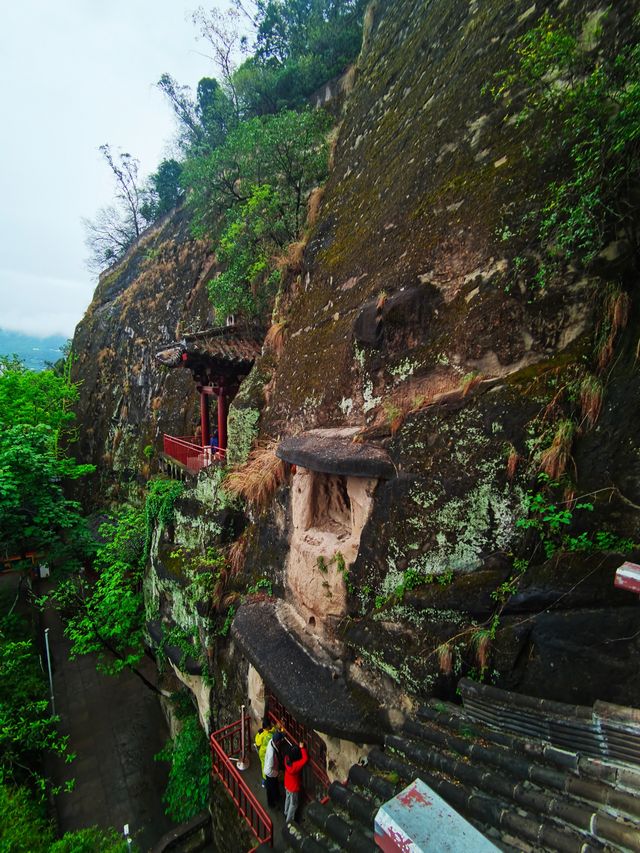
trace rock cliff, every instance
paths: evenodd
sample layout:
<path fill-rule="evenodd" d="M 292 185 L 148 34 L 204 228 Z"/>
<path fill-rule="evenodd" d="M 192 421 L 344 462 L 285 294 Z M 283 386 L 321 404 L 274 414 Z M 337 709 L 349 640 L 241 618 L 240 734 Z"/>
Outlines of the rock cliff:
<path fill-rule="evenodd" d="M 84 499 L 89 506 L 103 506 L 105 501 L 122 499 L 129 494 L 139 494 L 150 473 L 157 469 L 157 454 L 162 448 L 162 434 L 192 435 L 198 418 L 194 384 L 186 371 L 170 371 L 158 364 L 153 357 L 163 344 L 178 339 L 183 333 L 211 325 L 212 311 L 206 294 L 206 284 L 213 265 L 213 255 L 204 244 L 190 238 L 188 219 L 183 211 L 177 211 L 146 231 L 125 258 L 102 274 L 91 304 L 75 333 L 73 341 L 74 363 L 73 378 L 81 383 L 78 409 L 79 439 L 74 451 L 84 460 L 98 466 L 94 482 L 85 484 Z"/>
<path fill-rule="evenodd" d="M 541 247 L 510 226 L 530 214 L 550 175 L 562 172 L 563 159 L 538 152 L 542 139 L 517 126 L 507 105 L 485 92 L 495 73 L 509 66 L 512 40 L 537 23 L 545 9 L 581 25 L 586 51 L 606 51 L 623 42 L 638 2 L 613 5 L 603 19 L 597 2 L 526 3 L 396 0 L 371 4 L 354 87 L 345 103 L 319 218 L 308 238 L 300 275 L 291 274 L 277 309 L 282 347 L 266 347 L 231 408 L 229 423 L 230 459 L 245 459 L 252 437 L 277 442 L 287 475 L 266 512 L 248 509 L 241 548 L 236 549 L 234 603 L 244 577 L 280 600 L 265 602 L 285 633 L 333 672 L 341 690 L 366 691 L 387 708 L 386 723 L 425 696 L 452 694 L 460 674 L 469 674 L 524 693 L 588 705 L 596 699 L 640 705 L 638 598 L 613 587 L 615 568 L 640 554 L 631 547 L 640 537 L 640 451 L 634 418 L 640 399 L 637 351 L 639 320 L 634 290 L 637 258 L 621 249 L 617 234 L 587 274 L 578 264 L 562 264 L 541 284 Z M 152 354 L 182 330 L 209 324 L 204 285 L 213 260 L 205 247 L 189 239 L 182 212 L 152 230 L 119 266 L 104 274 L 74 342 L 82 388 L 79 450 L 83 460 L 96 462 L 102 499 L 149 474 L 143 448 L 158 445 L 161 432 L 191 433 L 194 399 L 187 372 L 162 373 Z M 225 697 L 242 697 L 248 658 L 269 688 L 269 671 L 287 661 L 263 661 L 249 634 L 263 619 L 255 600 L 235 619 L 234 644 L 217 658 L 216 707 L 224 718 Z M 189 499 L 195 515 L 219 509 L 219 475 L 208 493 L 206 471 L 181 502 L 184 527 Z M 592 376 L 605 388 L 600 412 L 584 404 L 584 382 Z M 604 367 L 596 352 L 604 330 L 610 353 Z M 163 533 L 174 542 L 185 539 L 179 529 Z M 350 736 L 335 723 L 336 738 Z"/>
<path fill-rule="evenodd" d="M 304 487 L 297 472 L 287 487 L 293 518 L 256 519 L 249 565 L 268 565 L 286 597 L 346 663 L 353 677 L 388 696 L 452 690 L 462 670 L 511 688 L 564 701 L 589 703 L 598 698 L 637 704 L 640 699 L 636 597 L 613 588 L 615 568 L 625 559 L 615 543 L 622 537 L 638 542 L 640 491 L 637 432 L 632 415 L 640 396 L 636 358 L 638 316 L 633 300 L 636 257 L 620 257 L 615 241 L 588 272 L 566 263 L 541 288 L 534 277 L 541 260 L 522 274 L 521 259 L 542 251 L 528 236 L 511 234 L 507 224 L 530 215 L 550 175 L 567 165 L 513 121 L 513 112 L 485 92 L 495 73 L 509 65 L 512 40 L 534 26 L 545 10 L 578 23 L 583 39 L 600 8 L 592 3 L 454 3 L 402 1 L 370 6 L 369 27 L 354 87 L 343 115 L 319 221 L 308 242 L 302 274 L 290 283 L 284 345 L 259 422 L 262 435 L 282 437 L 316 429 L 357 428 L 355 441 L 371 442 L 387 450 L 397 476 L 378 480 L 354 557 L 332 537 L 323 539 L 317 528 L 335 528 L 335 518 L 306 525 L 308 585 L 326 592 L 303 601 L 297 593 L 300 551 L 297 501 Z M 582 377 L 598 373 L 597 342 L 611 310 L 611 292 L 632 303 L 626 327 L 610 333 L 616 354 L 603 372 L 604 405 L 594 425 L 579 401 Z M 624 40 L 633 12 L 632 5 L 615 4 L 586 50 L 605 52 Z M 531 526 L 552 539 L 565 522 L 574 539 L 568 549 L 535 546 Z M 341 571 L 348 600 L 337 619 L 333 583 Z M 564 469 L 548 465 L 567 428 Z M 354 503 L 344 483 L 344 542 L 352 535 L 347 513 Z M 536 478 L 545 467 L 561 485 L 547 486 Z M 320 451 L 314 471 L 329 477 Z M 555 512 L 569 511 L 550 533 Z M 602 547 L 585 546 L 595 536 Z"/>

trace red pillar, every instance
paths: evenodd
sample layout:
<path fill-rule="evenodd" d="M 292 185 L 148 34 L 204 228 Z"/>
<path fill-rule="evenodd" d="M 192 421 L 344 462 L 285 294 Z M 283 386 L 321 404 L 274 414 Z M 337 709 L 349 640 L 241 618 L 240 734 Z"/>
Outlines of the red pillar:
<path fill-rule="evenodd" d="M 221 450 L 226 450 L 227 444 L 227 414 L 226 395 L 224 386 L 220 384 L 218 396 L 218 444 Z"/>
<path fill-rule="evenodd" d="M 203 447 L 208 446 L 210 441 L 210 432 L 209 413 L 207 396 L 204 391 L 200 391 L 200 414 L 201 436 L 201 442 Z"/>

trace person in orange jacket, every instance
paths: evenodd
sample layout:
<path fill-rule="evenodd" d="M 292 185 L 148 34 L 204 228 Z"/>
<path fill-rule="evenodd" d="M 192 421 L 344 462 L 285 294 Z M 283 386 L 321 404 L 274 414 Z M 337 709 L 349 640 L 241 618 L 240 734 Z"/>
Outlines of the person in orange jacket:
<path fill-rule="evenodd" d="M 284 773 L 285 803 L 284 812 L 286 823 L 290 823 L 294 820 L 298 806 L 302 787 L 302 771 L 308 760 L 308 753 L 306 748 L 304 742 L 300 742 L 298 747 L 294 747 L 290 755 L 285 757 L 284 764 Z"/>

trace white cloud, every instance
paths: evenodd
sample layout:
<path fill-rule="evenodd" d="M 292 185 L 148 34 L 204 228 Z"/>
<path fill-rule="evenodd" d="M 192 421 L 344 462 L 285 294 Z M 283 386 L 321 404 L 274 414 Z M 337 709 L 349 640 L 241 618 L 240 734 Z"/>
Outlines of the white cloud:
<path fill-rule="evenodd" d="M 214 73 L 211 62 L 202 56 L 188 12 L 197 4 L 184 0 L 67 0 L 59 5 L 47 0 L 23 0 L 3 4 L 0 32 L 0 86 L 2 90 L 3 129 L 0 138 L 0 256 L 4 268 L 0 288 L 0 327 L 23 331 L 45 330 L 70 334 L 89 303 L 95 283 L 83 265 L 87 254 L 81 220 L 112 201 L 113 189 L 109 172 L 98 151 L 100 145 L 107 142 L 140 158 L 143 174 L 155 170 L 175 130 L 171 110 L 154 84 L 165 70 L 193 88 L 200 77 Z"/>
<path fill-rule="evenodd" d="M 83 311 L 90 302 L 93 286 L 90 282 L 50 277 L 4 269 L 0 269 L 0 328 L 12 331 L 17 331 L 36 336 L 45 336 L 56 334 L 71 337 Z"/>

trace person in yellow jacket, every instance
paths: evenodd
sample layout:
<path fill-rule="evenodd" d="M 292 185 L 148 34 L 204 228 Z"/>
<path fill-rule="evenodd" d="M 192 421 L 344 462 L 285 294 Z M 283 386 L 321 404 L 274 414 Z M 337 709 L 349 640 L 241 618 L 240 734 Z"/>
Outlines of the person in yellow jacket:
<path fill-rule="evenodd" d="M 276 729 L 275 724 L 267 717 L 263 717 L 262 726 L 258 731 L 255 737 L 255 744 L 258 751 L 261 767 L 263 787 L 265 783 L 264 763 L 267 747 Z"/>

